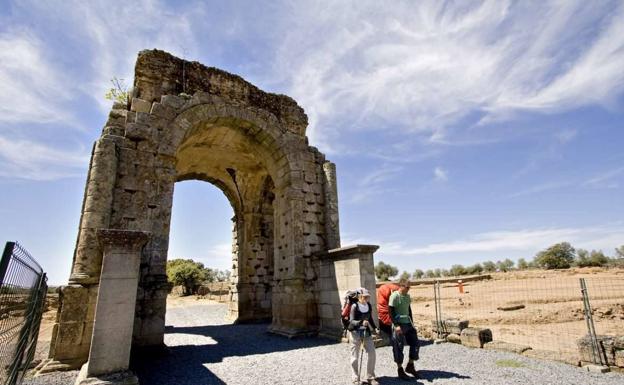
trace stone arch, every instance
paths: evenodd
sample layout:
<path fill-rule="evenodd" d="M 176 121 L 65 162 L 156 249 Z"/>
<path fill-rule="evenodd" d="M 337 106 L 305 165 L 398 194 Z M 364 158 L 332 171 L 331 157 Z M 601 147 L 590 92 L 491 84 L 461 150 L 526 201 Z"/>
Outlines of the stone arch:
<path fill-rule="evenodd" d="M 140 52 L 136 65 L 133 98 L 130 105 L 115 103 L 92 153 L 69 284 L 61 289 L 61 306 L 50 349 L 50 357 L 68 367 L 76 367 L 100 353 L 103 331 L 113 327 L 108 316 L 96 321 L 110 293 L 101 291 L 99 286 L 116 287 L 109 269 L 116 268 L 102 261 L 120 260 L 118 253 L 127 252 L 128 258 L 138 252 L 136 284 L 124 280 L 127 287 L 118 294 L 127 297 L 125 305 L 134 307 L 134 320 L 116 339 L 130 338 L 135 347 L 163 345 L 167 292 L 166 265 L 174 187 L 177 181 L 195 179 L 210 182 L 222 190 L 232 205 L 235 215 L 233 261 L 236 265 L 236 275 L 231 284 L 230 315 L 240 321 L 271 320 L 270 331 L 290 337 L 339 330 L 338 317 L 340 298 L 329 251 L 340 246 L 335 168 L 316 148 L 309 146 L 305 134 L 308 119 L 302 109 L 290 97 L 266 93 L 237 76 L 193 62 L 187 62 L 160 51 Z M 374 278 L 365 282 L 358 276 L 363 262 L 372 275 L 372 248 L 357 248 L 335 254 L 343 261 L 350 261 L 348 285 L 359 282 L 374 291 Z M 115 241 L 116 237 L 137 239 L 132 250 L 123 251 L 124 243 Z M 147 242 L 139 249 L 139 240 Z M 86 373 L 94 374 L 91 365 Z"/>

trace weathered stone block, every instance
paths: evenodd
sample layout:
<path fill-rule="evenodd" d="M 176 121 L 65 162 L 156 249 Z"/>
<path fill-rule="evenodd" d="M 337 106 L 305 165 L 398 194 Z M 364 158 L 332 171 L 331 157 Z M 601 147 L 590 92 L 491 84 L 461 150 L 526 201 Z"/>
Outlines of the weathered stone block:
<path fill-rule="evenodd" d="M 150 127 L 146 125 L 138 123 L 126 123 L 125 136 L 132 140 L 147 140 L 152 138 L 152 131 Z"/>
<path fill-rule="evenodd" d="M 502 341 L 491 341 L 484 344 L 483 348 L 487 350 L 494 350 L 511 352 L 513 353 L 520 354 L 532 348 L 526 345 L 522 345 L 504 342 Z"/>
<path fill-rule="evenodd" d="M 616 350 L 614 355 L 615 357 L 615 366 L 617 366 L 621 368 L 624 368 L 624 350 Z"/>
<path fill-rule="evenodd" d="M 587 335 L 577 341 L 577 345 L 581 361 L 590 362 L 594 362 L 599 359 L 597 355 L 595 359 L 593 354 L 599 354 L 607 358 L 607 365 L 615 365 L 615 343 L 616 337 L 613 336 L 597 335 L 598 351 L 594 352 L 592 345 L 592 341 L 591 336 Z"/>
<path fill-rule="evenodd" d="M 131 111 L 138 112 L 148 113 L 150 112 L 152 103 L 138 98 L 133 98 L 132 100 L 131 107 Z"/>
<path fill-rule="evenodd" d="M 446 319 L 442 320 L 441 329 L 439 332 L 446 333 L 451 333 L 460 335 L 463 329 L 467 328 L 469 325 L 469 320 L 450 319 Z M 436 320 L 432 320 L 431 323 L 433 332 L 438 332 L 438 325 Z"/>
<path fill-rule="evenodd" d="M 463 329 L 460 336 L 462 345 L 470 347 L 482 348 L 485 343 L 492 341 L 492 333 L 490 329 L 484 329 L 473 327 L 470 327 Z"/>
<path fill-rule="evenodd" d="M 461 344 L 461 338 L 459 334 L 450 333 L 446 338 L 447 341 L 453 343 Z"/>

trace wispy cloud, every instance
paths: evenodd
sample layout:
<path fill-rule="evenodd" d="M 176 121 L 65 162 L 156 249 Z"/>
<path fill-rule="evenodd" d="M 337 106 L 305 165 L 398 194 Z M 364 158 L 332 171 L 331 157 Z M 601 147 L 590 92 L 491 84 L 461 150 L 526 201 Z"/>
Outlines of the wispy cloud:
<path fill-rule="evenodd" d="M 2 136 L 0 136 L 0 177 L 5 178 L 40 180 L 50 180 L 67 177 L 71 177 L 82 175 L 88 164 L 89 155 L 85 148 L 72 151 L 67 151 L 53 148 L 45 144 L 26 140 L 10 140 Z"/>
<path fill-rule="evenodd" d="M 616 179 L 624 174 L 624 167 L 619 167 L 599 174 L 585 181 L 582 185 L 585 187 L 600 188 L 600 187 L 604 188 L 605 187 L 614 188 L 620 186 Z"/>
<path fill-rule="evenodd" d="M 548 182 L 536 185 L 514 192 L 507 197 L 511 198 L 515 198 L 530 195 L 541 193 L 548 191 L 561 189 L 565 187 L 573 185 L 573 182 Z"/>
<path fill-rule="evenodd" d="M 574 246 L 591 249 L 611 249 L 624 241 L 624 227 L 620 223 L 615 225 L 591 227 L 531 229 L 508 231 L 503 230 L 477 234 L 465 239 L 440 243 L 434 243 L 422 246 L 413 246 L 402 243 L 392 242 L 384 246 L 384 254 L 391 255 L 412 256 L 442 254 L 486 252 L 498 252 L 502 253 L 520 250 L 524 250 L 534 253 L 555 243 L 566 241 L 571 242 Z"/>
<path fill-rule="evenodd" d="M 440 167 L 436 167 L 434 170 L 434 180 L 440 182 L 444 182 L 448 181 L 448 171 Z"/>
<path fill-rule="evenodd" d="M 69 99 L 71 94 L 71 88 L 62 73 L 46 55 L 43 42 L 35 35 L 23 28 L 4 31 L 0 36 L 0 83 L 2 87 L 0 94 L 0 123 L 8 124 L 25 123 L 46 123 L 70 120 L 67 106 L 63 103 Z"/>
<path fill-rule="evenodd" d="M 356 187 L 349 193 L 347 200 L 348 203 L 357 204 L 364 203 L 369 201 L 376 196 L 378 196 L 393 190 L 391 189 L 386 182 L 394 178 L 403 171 L 403 167 L 389 164 L 386 164 L 376 169 L 361 177 L 357 183 Z"/>
<path fill-rule="evenodd" d="M 392 120 L 391 129 L 433 137 L 441 141 L 463 129 L 455 126 L 471 114 L 480 113 L 484 122 L 511 118 L 516 111 L 555 112 L 590 104 L 606 104 L 624 89 L 624 32 L 624 6 L 619 2 L 597 4 L 578 1 L 527 4 L 502 1 L 465 4 L 440 2 L 394 3 L 390 9 L 377 3 L 357 3 L 308 4 L 290 11 L 299 28 L 291 31 L 278 52 L 278 70 L 291 78 L 291 94 L 304 106 L 310 117 L 310 134 L 312 142 L 336 146 L 336 124 L 361 130 L 387 130 Z"/>

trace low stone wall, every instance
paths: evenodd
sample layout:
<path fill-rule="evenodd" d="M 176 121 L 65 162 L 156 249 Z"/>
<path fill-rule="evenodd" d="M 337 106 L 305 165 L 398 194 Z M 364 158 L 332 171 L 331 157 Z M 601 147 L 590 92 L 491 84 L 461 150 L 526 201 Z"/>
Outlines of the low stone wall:
<path fill-rule="evenodd" d="M 228 282 L 210 282 L 212 283 L 203 284 L 198 288 L 197 295 L 207 299 L 216 301 L 224 303 L 229 301 L 230 283 Z"/>

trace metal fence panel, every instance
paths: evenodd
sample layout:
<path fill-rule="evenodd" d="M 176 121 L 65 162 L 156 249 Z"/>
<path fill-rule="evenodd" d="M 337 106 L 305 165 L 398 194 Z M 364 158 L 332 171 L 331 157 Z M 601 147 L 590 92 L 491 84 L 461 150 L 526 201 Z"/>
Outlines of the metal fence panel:
<path fill-rule="evenodd" d="M 491 329 L 494 340 L 532 347 L 530 353 L 538 357 L 556 359 L 567 362 L 592 361 L 600 363 L 601 356 L 592 357 L 592 341 L 584 308 L 589 305 L 599 344 L 603 344 L 602 357 L 605 361 L 604 352 L 612 355 L 608 357 L 608 364 L 614 362 L 617 348 L 610 348 L 613 344 L 622 343 L 615 337 L 624 335 L 624 278 L 619 270 L 603 272 L 597 277 L 591 273 L 539 271 L 515 272 L 511 275 L 500 274 L 493 279 L 463 284 L 461 288 L 457 281 L 441 283 L 438 295 L 440 304 L 435 303 L 436 292 L 431 285 L 412 286 L 410 292 L 413 302 L 414 320 L 418 327 L 436 336 L 436 313 L 442 313 L 444 319 L 468 320 L 469 326 Z M 585 280 L 588 303 L 584 302 L 580 278 Z"/>
<path fill-rule="evenodd" d="M 25 373 L 34 357 L 40 323 L 47 291 L 47 278 L 41 267 L 27 251 L 16 242 L 7 242 L 0 263 L 0 383 L 13 385 L 21 382 Z"/>

